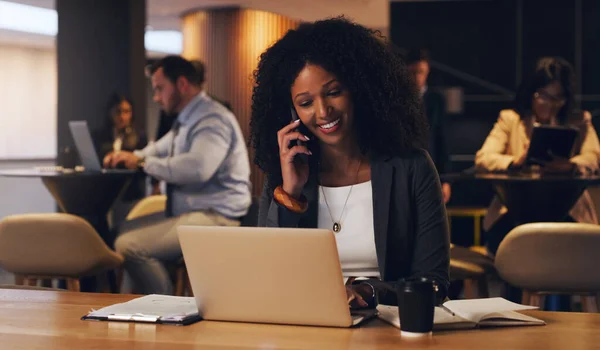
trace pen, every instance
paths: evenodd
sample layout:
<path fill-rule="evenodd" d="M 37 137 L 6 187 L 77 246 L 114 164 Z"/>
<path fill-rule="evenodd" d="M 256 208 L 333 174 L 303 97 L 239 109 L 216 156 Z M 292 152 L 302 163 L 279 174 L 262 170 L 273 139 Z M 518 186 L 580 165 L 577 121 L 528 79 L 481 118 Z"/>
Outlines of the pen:
<path fill-rule="evenodd" d="M 442 304 L 440 307 L 449 313 L 453 316 L 457 316 L 456 315 L 453 311 L 449 309 L 444 305 Z"/>

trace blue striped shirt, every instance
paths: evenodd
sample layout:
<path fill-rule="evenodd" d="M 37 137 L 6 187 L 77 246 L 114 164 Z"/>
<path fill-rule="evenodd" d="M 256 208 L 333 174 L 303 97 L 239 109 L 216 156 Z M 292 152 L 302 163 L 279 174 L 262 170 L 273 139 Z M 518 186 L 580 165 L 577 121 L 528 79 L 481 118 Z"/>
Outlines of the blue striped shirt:
<path fill-rule="evenodd" d="M 142 150 L 134 152 L 138 157 L 145 157 L 144 169 L 147 174 L 173 185 L 172 198 L 172 211 L 175 216 L 190 212 L 212 209 L 225 216 L 235 218 L 245 215 L 251 202 L 250 168 L 247 149 L 244 138 L 236 118 L 229 110 L 209 97 L 202 91 L 188 103 L 180 113 L 177 120 L 180 124 L 178 132 L 170 131 L 158 141 L 150 144 Z"/>

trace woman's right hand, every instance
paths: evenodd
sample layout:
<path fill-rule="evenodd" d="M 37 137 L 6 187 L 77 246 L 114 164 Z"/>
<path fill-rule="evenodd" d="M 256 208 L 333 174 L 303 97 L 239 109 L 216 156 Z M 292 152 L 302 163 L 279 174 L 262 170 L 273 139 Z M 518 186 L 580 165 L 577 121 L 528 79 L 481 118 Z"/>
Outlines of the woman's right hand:
<path fill-rule="evenodd" d="M 299 198 L 301 194 L 303 187 L 307 183 L 309 174 L 309 166 L 307 162 L 296 159 L 296 155 L 300 154 L 313 155 L 305 145 L 297 145 L 290 148 L 290 144 L 292 140 L 309 141 L 308 137 L 295 130 L 299 127 L 300 123 L 298 119 L 277 132 L 280 155 L 283 183 L 283 190 L 289 195 L 295 198 Z"/>

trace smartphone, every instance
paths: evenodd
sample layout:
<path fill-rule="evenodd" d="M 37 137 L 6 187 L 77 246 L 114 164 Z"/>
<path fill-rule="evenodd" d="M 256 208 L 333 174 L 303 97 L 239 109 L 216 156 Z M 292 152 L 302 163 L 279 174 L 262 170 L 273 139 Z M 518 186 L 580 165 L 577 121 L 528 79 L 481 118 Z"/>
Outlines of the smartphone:
<path fill-rule="evenodd" d="M 292 120 L 293 121 L 299 120 L 299 118 L 295 109 L 292 105 L 290 108 Z M 303 122 L 299 122 L 299 126 L 297 129 L 302 135 L 306 135 L 306 131 L 307 131 L 306 127 L 301 123 Z M 300 154 L 296 155 L 296 159 L 299 159 L 298 158 L 302 161 L 306 163 L 308 162 L 308 158 L 306 154 Z M 294 145 L 298 145 L 301 146 L 306 144 L 302 141 L 300 140 L 295 140 L 290 144 L 290 148 L 296 146 Z"/>

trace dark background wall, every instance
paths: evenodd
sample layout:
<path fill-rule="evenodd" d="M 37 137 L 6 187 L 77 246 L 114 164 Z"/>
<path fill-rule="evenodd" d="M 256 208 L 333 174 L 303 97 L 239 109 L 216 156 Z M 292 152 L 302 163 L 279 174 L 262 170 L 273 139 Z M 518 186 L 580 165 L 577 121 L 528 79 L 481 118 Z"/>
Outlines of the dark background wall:
<path fill-rule="evenodd" d="M 102 127 L 107 119 L 106 105 L 110 94 L 116 92 L 132 98 L 135 120 L 143 131 L 145 125 L 146 101 L 146 79 L 144 75 L 145 59 L 144 36 L 146 13 L 145 1 L 135 0 L 56 0 L 56 8 L 58 15 L 57 56 L 58 67 L 57 164 L 73 166 L 78 158 L 74 151 L 72 138 L 68 126 L 68 120 L 86 120 L 92 132 Z"/>
<path fill-rule="evenodd" d="M 555 1 L 535 0 L 484 0 L 478 1 L 400 1 L 391 3 L 390 38 L 399 48 L 421 47 L 429 49 L 433 60 L 430 81 L 432 87 L 461 87 L 464 91 L 464 107 L 461 114 L 449 114 L 447 122 L 448 146 L 452 161 L 452 171 L 460 171 L 473 165 L 474 155 L 493 126 L 501 109 L 511 108 L 513 95 L 524 74 L 530 74 L 537 59 L 543 56 L 562 56 L 573 64 L 578 75 L 578 84 L 580 107 L 593 113 L 596 130 L 600 128 L 600 0 L 559 0 Z M 466 183 L 453 184 L 452 198 L 448 206 L 487 206 L 493 194 L 491 187 Z M 472 228 L 472 219 L 452 218 L 453 242 L 466 245 L 470 244 Z"/>
<path fill-rule="evenodd" d="M 448 116 L 448 140 L 449 150 L 452 155 L 452 171 L 459 171 L 473 165 L 472 159 L 492 127 L 501 109 L 512 107 L 513 95 L 524 74 L 530 74 L 538 57 L 553 55 L 562 56 L 573 64 L 579 75 L 579 87 L 581 107 L 592 112 L 596 116 L 600 116 L 600 0 L 563 0 L 555 1 L 533 0 L 491 0 L 487 1 L 404 1 L 391 3 L 391 21 L 390 36 L 392 41 L 401 48 L 422 47 L 429 49 L 433 59 L 430 86 L 447 87 L 458 86 L 464 88 L 464 107 L 462 113 Z M 488 194 L 479 199 L 475 196 L 473 201 L 486 202 Z M 600 118 L 595 117 L 594 124 L 599 128 Z M 461 198 L 454 198 L 453 202 L 457 202 Z"/>
<path fill-rule="evenodd" d="M 456 154 L 473 155 L 481 145 L 497 117 L 499 110 L 512 107 L 512 96 L 523 75 L 531 72 L 538 57 L 553 55 L 562 56 L 573 64 L 579 75 L 579 83 L 582 102 L 581 107 L 600 115 L 600 2 L 596 0 L 565 0 L 555 1 L 533 0 L 492 0 L 488 1 L 446 1 L 392 2 L 390 35 L 393 42 L 402 48 L 421 47 L 429 49 L 433 60 L 443 66 L 447 66 L 460 72 L 483 80 L 507 91 L 503 93 L 469 81 L 434 66 L 430 78 L 431 86 L 460 86 L 465 90 L 463 114 L 449 116 L 449 138 L 450 152 Z"/>

